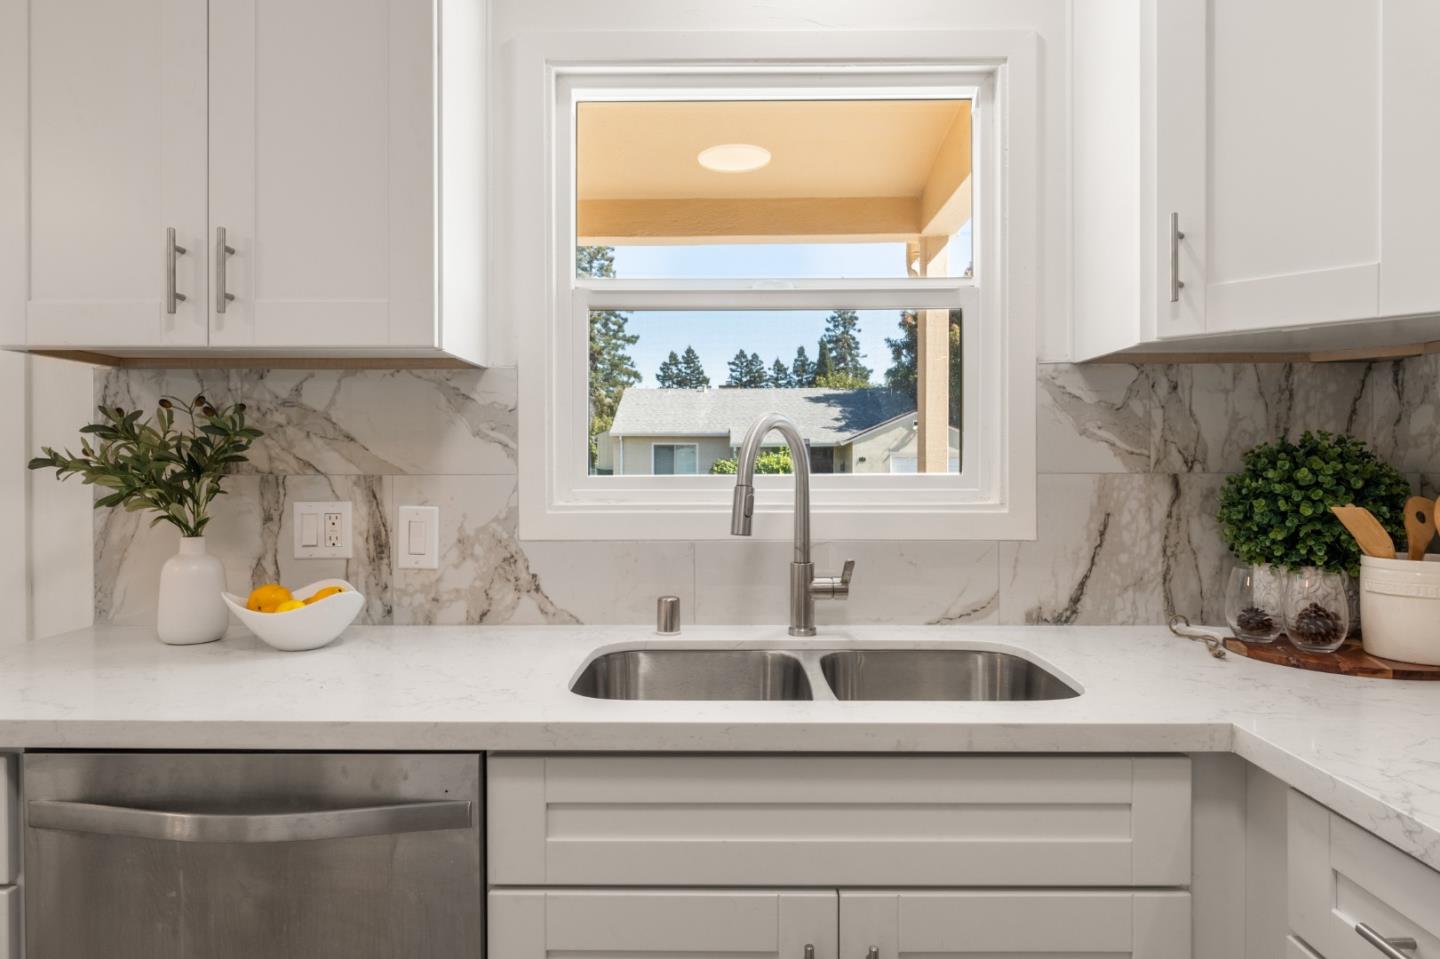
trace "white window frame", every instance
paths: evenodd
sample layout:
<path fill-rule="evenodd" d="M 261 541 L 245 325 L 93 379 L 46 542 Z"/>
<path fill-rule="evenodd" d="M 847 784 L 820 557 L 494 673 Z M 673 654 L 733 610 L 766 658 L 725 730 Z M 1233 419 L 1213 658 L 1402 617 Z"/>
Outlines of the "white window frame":
<path fill-rule="evenodd" d="M 526 325 L 518 329 L 520 529 L 521 539 L 690 540 L 727 538 L 733 478 L 712 476 L 590 476 L 587 467 L 588 314 L 591 310 L 800 309 L 963 309 L 967 358 L 962 435 L 964 474 L 836 474 L 811 477 L 816 535 L 831 540 L 1034 539 L 1036 526 L 1035 425 L 1036 312 L 1038 281 L 1038 102 L 1036 37 L 1027 31 L 616 32 L 521 35 L 507 45 L 510 93 L 504 103 L 497 199 L 504 225 L 495 248 L 498 312 Z M 637 100 L 649 88 L 659 100 L 685 95 L 733 99 L 739 89 L 772 90 L 778 85 L 816 95 L 850 96 L 878 85 L 910 96 L 963 86 L 975 95 L 976 185 L 973 277 L 884 280 L 591 280 L 574 276 L 574 102 L 616 90 Z M 784 540 L 791 535 L 792 478 L 757 476 L 755 536 Z"/>
<path fill-rule="evenodd" d="M 698 443 L 666 441 L 665 442 L 651 442 L 651 475 L 683 476 L 690 475 L 699 475 Z M 656 449 L 661 446 L 665 446 L 674 449 L 682 447 L 688 447 L 695 451 L 696 472 L 692 474 L 673 473 L 669 474 L 657 474 L 655 467 L 655 457 Z"/>

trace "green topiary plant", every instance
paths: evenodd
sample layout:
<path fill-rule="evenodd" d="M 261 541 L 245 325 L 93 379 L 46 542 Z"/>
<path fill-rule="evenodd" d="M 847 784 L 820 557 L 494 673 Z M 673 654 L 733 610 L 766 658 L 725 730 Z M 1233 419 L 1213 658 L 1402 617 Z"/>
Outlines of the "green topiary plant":
<path fill-rule="evenodd" d="M 246 461 L 252 442 L 264 434 L 246 424 L 245 404 L 215 407 L 201 394 L 189 402 L 171 397 L 161 398 L 154 416 L 142 419 L 142 411 L 99 406 L 102 422 L 83 427 L 80 454 L 43 447 L 44 455 L 29 461 L 30 470 L 54 469 L 59 480 L 77 474 L 85 482 L 111 491 L 95 500 L 94 508 L 121 507 L 127 511 L 149 510 L 155 513 L 151 526 L 164 521 L 176 526 L 184 537 L 200 537 L 210 520 L 209 509 L 214 497 L 225 494 L 221 485 L 230 466 Z"/>
<path fill-rule="evenodd" d="M 1245 452 L 1243 472 L 1228 477 L 1221 491 L 1219 517 L 1227 544 L 1242 562 L 1298 569 L 1307 566 L 1356 573 L 1361 551 L 1328 508 L 1352 503 L 1369 509 L 1398 542 L 1403 536 L 1403 505 L 1411 490 L 1400 472 L 1377 458 L 1365 444 L 1351 436 L 1306 431 L 1296 443 L 1283 438 Z"/>

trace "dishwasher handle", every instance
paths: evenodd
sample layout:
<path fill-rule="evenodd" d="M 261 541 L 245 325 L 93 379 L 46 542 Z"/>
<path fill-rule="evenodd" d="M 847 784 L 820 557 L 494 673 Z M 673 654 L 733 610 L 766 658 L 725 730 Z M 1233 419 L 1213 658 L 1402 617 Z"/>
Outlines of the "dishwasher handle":
<path fill-rule="evenodd" d="M 30 828 L 180 842 L 215 843 L 262 843 L 325 840 L 464 828 L 472 823 L 472 802 L 467 800 L 438 800 L 289 812 L 224 813 L 184 812 L 59 800 L 31 800 L 27 802 L 27 823 Z"/>

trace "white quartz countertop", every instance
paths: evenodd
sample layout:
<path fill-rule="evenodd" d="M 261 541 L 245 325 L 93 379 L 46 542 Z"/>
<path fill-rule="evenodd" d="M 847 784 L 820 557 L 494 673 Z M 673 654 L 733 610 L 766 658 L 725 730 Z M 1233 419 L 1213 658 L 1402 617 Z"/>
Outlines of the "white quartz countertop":
<path fill-rule="evenodd" d="M 220 643 L 191 647 L 164 647 L 146 628 L 104 627 L 0 649 L 0 746 L 14 748 L 924 752 L 1233 752 L 1440 869 L 1440 683 L 1364 679 L 1305 672 L 1231 656 L 1216 661 L 1199 644 L 1172 637 L 1164 627 L 874 627 L 829 627 L 815 640 L 791 640 L 780 627 L 693 627 L 677 638 L 658 638 L 642 627 L 355 627 L 330 647 L 305 653 L 275 652 L 239 629 Z M 909 645 L 1008 647 L 1045 665 L 1083 691 L 1078 698 L 1045 702 L 619 702 L 590 699 L 569 693 L 570 682 L 597 649 L 688 644 L 834 648 Z"/>

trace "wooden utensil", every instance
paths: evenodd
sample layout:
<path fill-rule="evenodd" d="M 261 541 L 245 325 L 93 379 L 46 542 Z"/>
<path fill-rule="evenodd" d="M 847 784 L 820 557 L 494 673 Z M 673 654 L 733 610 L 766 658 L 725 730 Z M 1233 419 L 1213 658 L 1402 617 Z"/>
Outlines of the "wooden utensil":
<path fill-rule="evenodd" d="M 1423 559 L 1436 531 L 1434 512 L 1435 502 L 1425 497 L 1413 496 L 1406 500 L 1405 509 L 1405 525 L 1407 537 L 1407 555 L 1410 560 L 1419 561 Z"/>
<path fill-rule="evenodd" d="M 1374 516 L 1367 509 L 1353 505 L 1333 506 L 1331 511 L 1352 535 L 1363 553 L 1371 557 L 1391 559 L 1396 558 L 1396 550 L 1391 536 Z"/>

